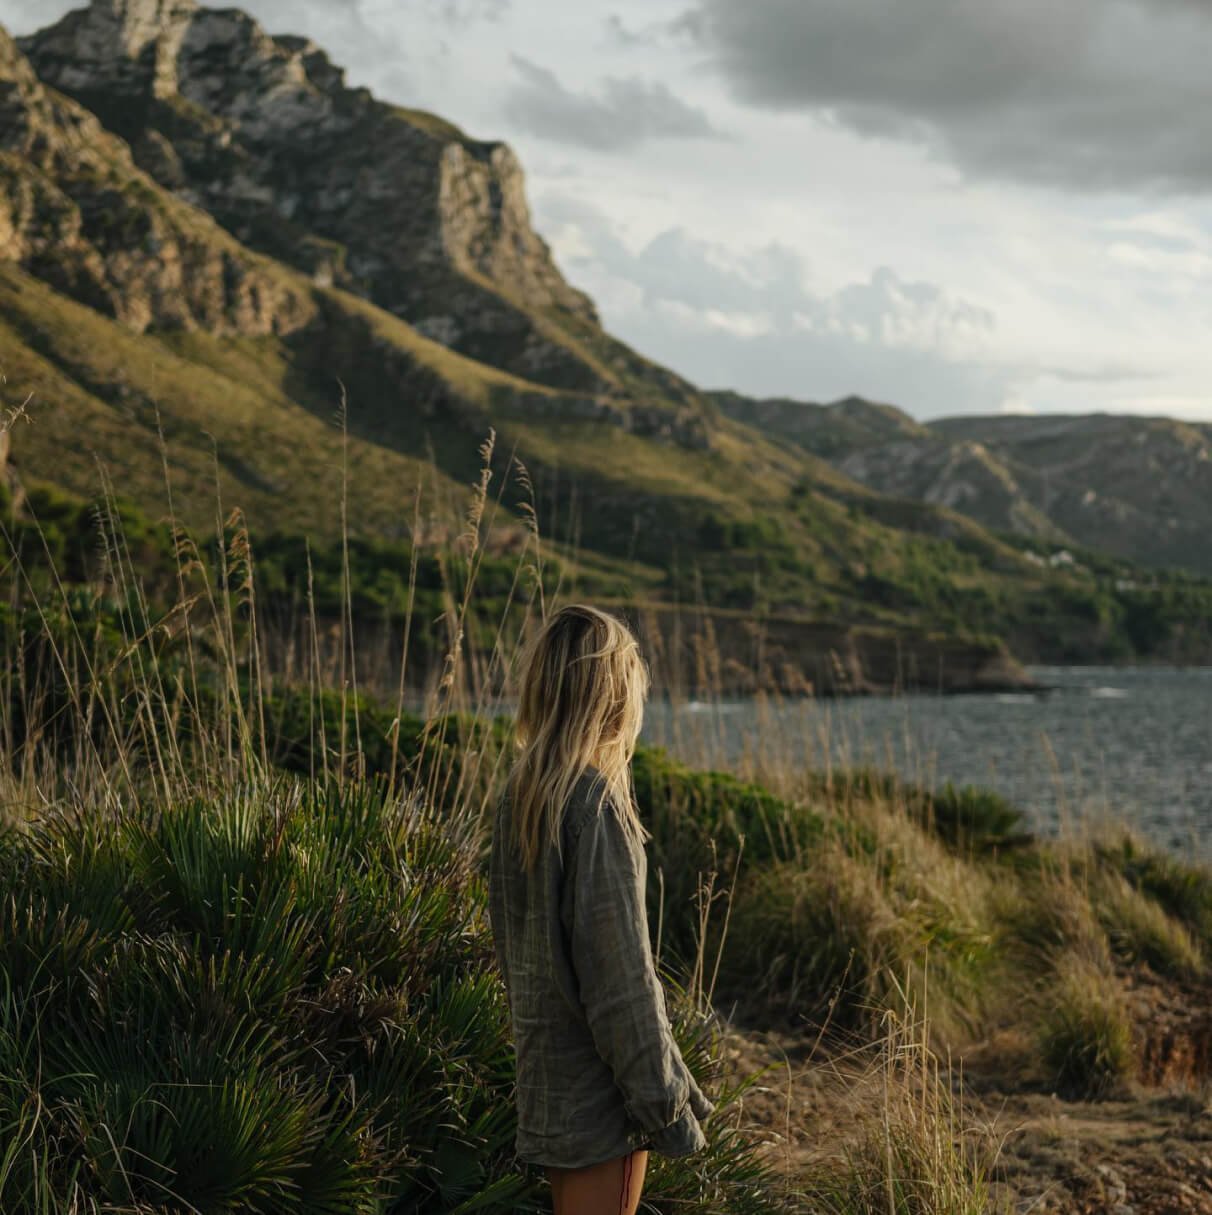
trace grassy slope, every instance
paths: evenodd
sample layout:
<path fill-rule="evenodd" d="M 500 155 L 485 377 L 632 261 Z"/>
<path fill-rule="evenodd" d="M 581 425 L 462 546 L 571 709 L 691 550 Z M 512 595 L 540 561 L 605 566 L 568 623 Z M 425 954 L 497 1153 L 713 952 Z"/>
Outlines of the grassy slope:
<path fill-rule="evenodd" d="M 215 505 L 211 434 L 217 439 L 223 509 L 241 505 L 256 530 L 303 531 L 330 540 L 340 534 L 340 440 L 333 426 L 341 379 L 350 389 L 349 520 L 352 533 L 397 539 L 405 535 L 418 481 L 437 491 L 427 501 L 453 500 L 476 473 L 475 446 L 497 426 L 499 471 L 515 449 L 542 485 L 542 473 L 576 483 L 585 567 L 618 577 L 630 556 L 642 561 L 629 581 L 646 598 L 694 597 L 696 562 L 712 605 L 744 614 L 756 576 L 771 612 L 888 627 L 964 627 L 998 632 L 1017 597 L 1033 595 L 1042 602 L 1072 579 L 1038 570 L 1013 550 L 949 511 L 896 504 L 853 484 L 816 459 L 789 451 L 733 422 L 721 423 L 712 450 L 689 450 L 639 437 L 605 423 L 529 418 L 535 401 L 558 396 L 428 343 L 403 322 L 342 293 L 324 293 L 320 320 L 297 338 L 221 338 L 201 332 L 138 336 L 10 267 L 0 270 L 0 357 L 10 406 L 33 390 L 32 424 L 15 432 L 15 459 L 26 475 L 90 495 L 96 487 L 95 451 L 118 488 L 157 517 L 165 507 L 153 404 L 160 406 L 180 516 L 201 529 L 213 524 Z M 964 608 L 940 622 L 935 595 L 939 585 L 976 600 L 991 594 L 1002 605 L 983 616 Z M 867 579 L 898 586 L 923 578 L 931 591 L 882 603 Z M 566 489 L 559 514 L 545 530 L 563 539 L 572 525 Z M 703 542 L 704 519 L 734 530 L 716 547 Z M 436 391 L 440 402 L 428 415 L 419 405 Z M 657 576 L 677 562 L 680 578 Z M 951 541 L 931 535 L 944 527 Z"/>
<path fill-rule="evenodd" d="M 228 339 L 197 333 L 164 342 L 137 336 L 9 266 L 0 268 L 0 364 L 5 370 L 9 400 L 32 391 L 32 424 L 16 433 L 16 457 L 22 467 L 78 493 L 91 494 L 97 486 L 94 451 L 123 493 L 150 507 L 163 501 L 163 485 L 156 434 L 155 406 L 159 405 L 181 517 L 201 527 L 214 517 L 214 478 L 210 434 L 218 441 L 219 478 L 226 506 L 241 505 L 255 524 L 269 525 L 287 514 L 296 528 L 329 538 L 339 532 L 340 435 L 330 423 L 301 406 L 282 391 L 287 355 L 278 339 Z M 349 449 L 350 482 L 379 488 L 379 494 L 357 493 L 350 509 L 357 528 L 397 538 L 401 533 L 401 511 L 419 480 L 440 477 L 425 461 L 354 438 Z M 336 414 L 340 390 L 332 383 L 330 417 Z"/>
<path fill-rule="evenodd" d="M 95 451 L 124 493 L 155 510 L 163 494 L 154 405 L 159 403 L 181 517 L 203 527 L 214 517 L 214 478 L 210 434 L 218 441 L 220 484 L 226 506 L 242 504 L 254 526 L 288 527 L 331 538 L 339 529 L 340 437 L 331 424 L 339 399 L 338 378 L 350 383 L 350 523 L 353 531 L 398 539 L 415 484 L 436 478 L 421 446 L 426 437 L 451 458 L 453 476 L 466 483 L 476 442 L 494 421 L 502 432 L 500 450 L 516 449 L 525 460 L 576 476 L 595 507 L 582 539 L 616 558 L 629 541 L 650 561 L 661 561 L 680 540 L 683 560 L 694 552 L 694 531 L 706 510 L 740 522 L 762 513 L 777 520 L 797 562 L 814 563 L 815 584 L 844 593 L 844 558 L 872 547 L 896 564 L 901 535 L 865 519 L 851 519 L 829 495 L 845 491 L 857 501 L 877 500 L 817 461 L 808 462 L 733 424 L 722 425 L 715 450 L 697 451 L 659 444 L 600 422 L 528 420 L 528 401 L 557 395 L 451 353 L 363 301 L 332 292 L 328 322 L 298 339 L 217 337 L 199 332 L 138 336 L 10 266 L 0 269 L 0 353 L 10 405 L 32 390 L 34 423 L 15 434 L 18 466 L 77 493 L 92 493 L 96 485 Z M 463 410 L 419 420 L 407 397 L 408 380 L 383 378 L 378 400 L 358 396 L 357 345 L 342 348 L 342 335 L 365 324 L 372 341 L 391 350 L 425 388 L 436 382 Z M 820 519 L 791 504 L 791 489 L 809 480 Z M 803 573 L 790 568 L 784 579 L 789 603 L 804 586 Z M 437 485 L 448 492 L 458 483 L 437 472 Z"/>

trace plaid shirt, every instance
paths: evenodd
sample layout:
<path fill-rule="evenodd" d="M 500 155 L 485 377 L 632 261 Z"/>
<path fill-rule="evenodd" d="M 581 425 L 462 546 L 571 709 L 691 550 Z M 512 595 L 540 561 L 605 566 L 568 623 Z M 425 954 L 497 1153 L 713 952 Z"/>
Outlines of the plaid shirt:
<path fill-rule="evenodd" d="M 647 1147 L 669 1156 L 685 1156 L 706 1146 L 699 1122 L 714 1109 L 688 1071 L 671 1031 L 664 994 L 652 957 L 645 903 L 647 860 L 643 847 L 632 840 L 608 798 L 599 808 L 603 777 L 591 767 L 580 778 L 560 823 L 562 856 L 545 840 L 533 873 L 528 875 L 508 847 L 509 799 L 505 793 L 496 807 L 490 862 L 489 911 L 496 954 L 507 989 L 517 1062 L 517 1156 L 528 1163 L 581 1168 Z"/>

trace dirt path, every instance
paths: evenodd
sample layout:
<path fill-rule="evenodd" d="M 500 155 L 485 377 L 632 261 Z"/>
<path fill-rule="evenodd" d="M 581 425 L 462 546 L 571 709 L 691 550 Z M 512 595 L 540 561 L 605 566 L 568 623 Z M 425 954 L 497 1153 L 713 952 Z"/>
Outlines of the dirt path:
<path fill-rule="evenodd" d="M 1187 1083 L 1152 1089 L 1135 1085 L 1111 1099 L 1094 1102 L 1066 1101 L 1040 1090 L 1037 1078 L 1023 1077 L 1021 1091 L 1007 1092 L 990 1077 L 995 1068 L 977 1054 L 976 1066 L 955 1089 L 963 1108 L 963 1122 L 990 1151 L 996 1196 L 1005 1210 L 1042 1215 L 1161 1215 L 1180 1212 L 1212 1215 L 1212 1085 Z M 743 1119 L 765 1138 L 764 1156 L 792 1183 L 833 1155 L 879 1109 L 880 1095 L 876 1082 L 858 1066 L 847 1072 L 847 1058 L 831 1057 L 805 1033 L 776 1031 L 757 1033 L 729 1030 L 724 1039 L 729 1079 L 734 1080 L 768 1065 L 769 1071 L 741 1098 Z M 1008 1057 L 1001 1053 L 997 1062 L 1006 1078 Z"/>

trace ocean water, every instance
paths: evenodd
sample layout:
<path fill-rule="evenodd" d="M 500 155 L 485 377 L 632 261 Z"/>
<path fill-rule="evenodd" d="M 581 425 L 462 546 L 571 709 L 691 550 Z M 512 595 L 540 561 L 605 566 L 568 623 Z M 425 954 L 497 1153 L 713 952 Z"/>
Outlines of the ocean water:
<path fill-rule="evenodd" d="M 992 787 L 1021 808 L 1035 831 L 1078 830 L 1110 821 L 1125 821 L 1159 844 L 1180 854 L 1212 858 L 1212 668 L 1170 669 L 1034 667 L 1031 675 L 1054 690 L 1045 694 L 931 695 L 825 700 L 796 699 L 775 704 L 741 700 L 673 706 L 652 700 L 647 707 L 642 737 L 688 759 L 733 765 L 755 755 L 782 756 L 817 767 L 870 763 L 934 788 L 948 781 Z"/>

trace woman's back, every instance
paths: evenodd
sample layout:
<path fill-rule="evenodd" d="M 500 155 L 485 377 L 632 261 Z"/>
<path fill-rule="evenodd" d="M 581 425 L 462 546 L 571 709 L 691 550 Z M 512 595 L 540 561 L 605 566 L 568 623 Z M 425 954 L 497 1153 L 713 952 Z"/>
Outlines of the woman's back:
<path fill-rule="evenodd" d="M 706 1143 L 697 1120 L 712 1109 L 686 1068 L 670 1029 L 663 992 L 653 964 L 645 905 L 646 855 L 604 794 L 603 774 L 591 765 L 578 778 L 560 819 L 560 851 L 546 840 L 530 873 L 525 870 L 510 846 L 510 797 L 505 793 L 496 807 L 490 863 L 489 909 L 498 961 L 507 986 L 517 1059 L 518 1157 L 531 1163 L 566 1168 L 584 1167 L 649 1146 L 670 1155 L 685 1155 Z"/>

